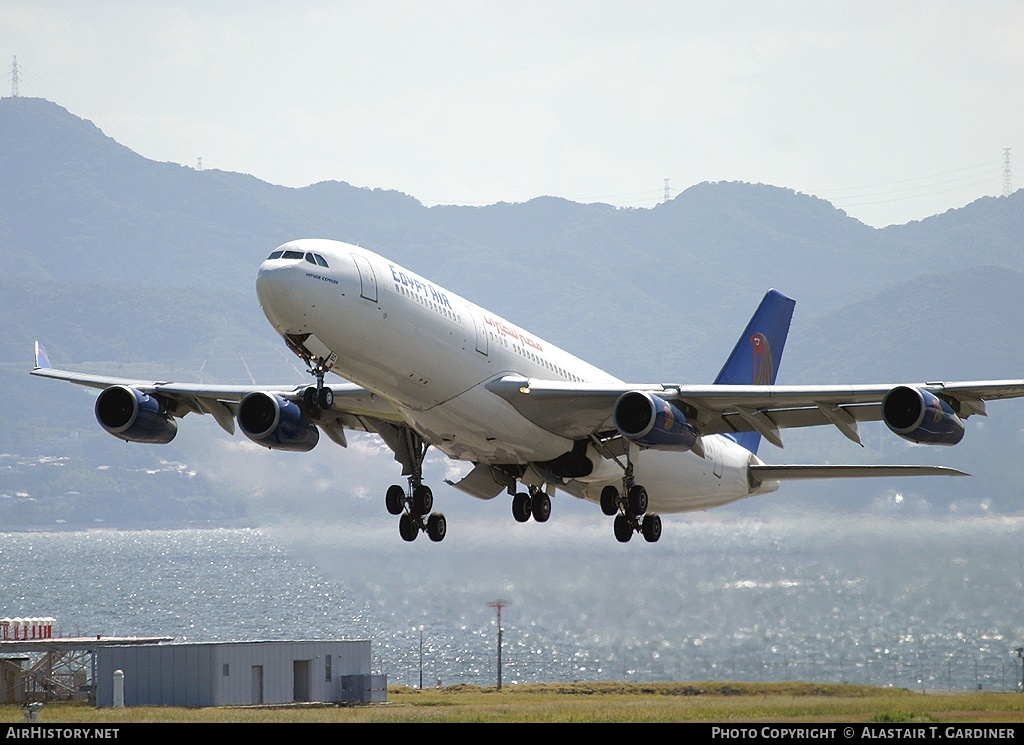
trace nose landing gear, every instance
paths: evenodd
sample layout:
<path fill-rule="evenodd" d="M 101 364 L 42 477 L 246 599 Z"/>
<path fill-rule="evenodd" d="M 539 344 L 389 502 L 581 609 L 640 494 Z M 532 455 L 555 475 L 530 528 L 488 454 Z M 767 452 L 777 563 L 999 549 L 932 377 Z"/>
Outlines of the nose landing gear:
<path fill-rule="evenodd" d="M 315 376 L 317 385 L 306 388 L 303 395 L 304 401 L 310 409 L 328 410 L 333 407 L 334 398 L 332 389 L 324 386 L 324 378 L 327 371 L 326 360 L 308 360 L 310 367 L 309 372 Z"/>

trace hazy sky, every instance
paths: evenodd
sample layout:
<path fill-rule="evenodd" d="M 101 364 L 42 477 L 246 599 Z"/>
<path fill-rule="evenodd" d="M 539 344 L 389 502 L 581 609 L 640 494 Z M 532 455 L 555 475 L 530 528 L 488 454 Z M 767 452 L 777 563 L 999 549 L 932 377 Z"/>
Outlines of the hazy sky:
<path fill-rule="evenodd" d="M 908 0 L 899 2 L 700 2 L 366 1 L 232 2 L 1 0 L 0 5 L 0 90 L 9 96 L 12 56 L 18 56 L 20 94 L 54 100 L 148 158 L 254 174 L 273 183 L 297 187 L 328 179 L 407 192 L 426 204 L 524 201 L 539 194 L 647 208 L 662 200 L 667 177 L 673 194 L 702 181 L 737 180 L 775 184 L 822 196 L 872 226 L 908 222 L 1003 191 L 1003 148 L 1020 164 L 1015 183 L 1024 183 L 1024 2 Z"/>

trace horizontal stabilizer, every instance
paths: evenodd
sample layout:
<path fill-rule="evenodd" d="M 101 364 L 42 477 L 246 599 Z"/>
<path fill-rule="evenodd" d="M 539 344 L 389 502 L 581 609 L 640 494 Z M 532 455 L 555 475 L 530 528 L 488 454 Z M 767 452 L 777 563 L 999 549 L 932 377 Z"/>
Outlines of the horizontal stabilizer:
<path fill-rule="evenodd" d="M 771 481 L 806 480 L 844 478 L 894 477 L 911 476 L 968 476 L 969 474 L 949 467 L 939 466 L 899 465 L 749 465 L 750 476 L 758 482 Z"/>

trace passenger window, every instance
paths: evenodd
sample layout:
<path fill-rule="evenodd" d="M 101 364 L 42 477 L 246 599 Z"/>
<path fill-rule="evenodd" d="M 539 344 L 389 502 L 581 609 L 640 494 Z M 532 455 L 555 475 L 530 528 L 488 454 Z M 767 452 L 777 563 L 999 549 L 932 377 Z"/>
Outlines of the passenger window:
<path fill-rule="evenodd" d="M 318 254 L 314 254 L 315 259 L 317 264 L 325 268 L 329 268 L 329 265 L 326 260 L 322 256 Z"/>

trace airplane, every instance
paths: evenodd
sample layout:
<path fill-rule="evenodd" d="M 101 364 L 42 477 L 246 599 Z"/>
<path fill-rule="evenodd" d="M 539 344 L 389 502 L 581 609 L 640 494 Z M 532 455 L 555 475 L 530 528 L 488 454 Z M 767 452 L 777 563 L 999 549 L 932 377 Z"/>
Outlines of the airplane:
<path fill-rule="evenodd" d="M 453 459 L 472 463 L 472 469 L 453 486 L 477 498 L 491 499 L 506 491 L 515 521 L 547 522 L 557 490 L 599 504 L 620 543 L 637 534 L 656 543 L 662 534 L 661 514 L 703 510 L 777 490 L 781 482 L 799 479 L 968 475 L 951 467 L 914 465 L 768 465 L 756 455 L 762 439 L 782 448 L 781 429 L 829 424 L 860 445 L 859 423 L 882 420 L 897 436 L 916 443 L 953 446 L 964 437 L 964 418 L 986 414 L 985 401 L 1024 396 L 1024 380 L 868 385 L 776 385 L 776 380 L 796 301 L 773 289 L 767 292 L 712 385 L 624 382 L 458 295 L 363 247 L 326 239 L 299 239 L 280 246 L 260 265 L 255 284 L 262 311 L 291 351 L 303 360 L 315 382 L 285 385 L 208 385 L 122 378 L 56 370 L 37 341 L 33 374 L 100 389 L 94 413 L 103 430 L 128 442 L 167 443 L 176 435 L 177 421 L 189 413 L 210 414 L 229 435 L 237 428 L 265 448 L 305 452 L 316 446 L 321 432 L 340 446 L 347 446 L 346 429 L 377 434 L 392 451 L 407 482 L 388 487 L 384 500 L 406 542 L 425 532 L 433 542 L 444 540 L 448 525 L 443 513 L 433 511 L 433 493 L 423 481 L 423 459 L 431 446 Z M 327 382 L 329 372 L 348 382 Z"/>

